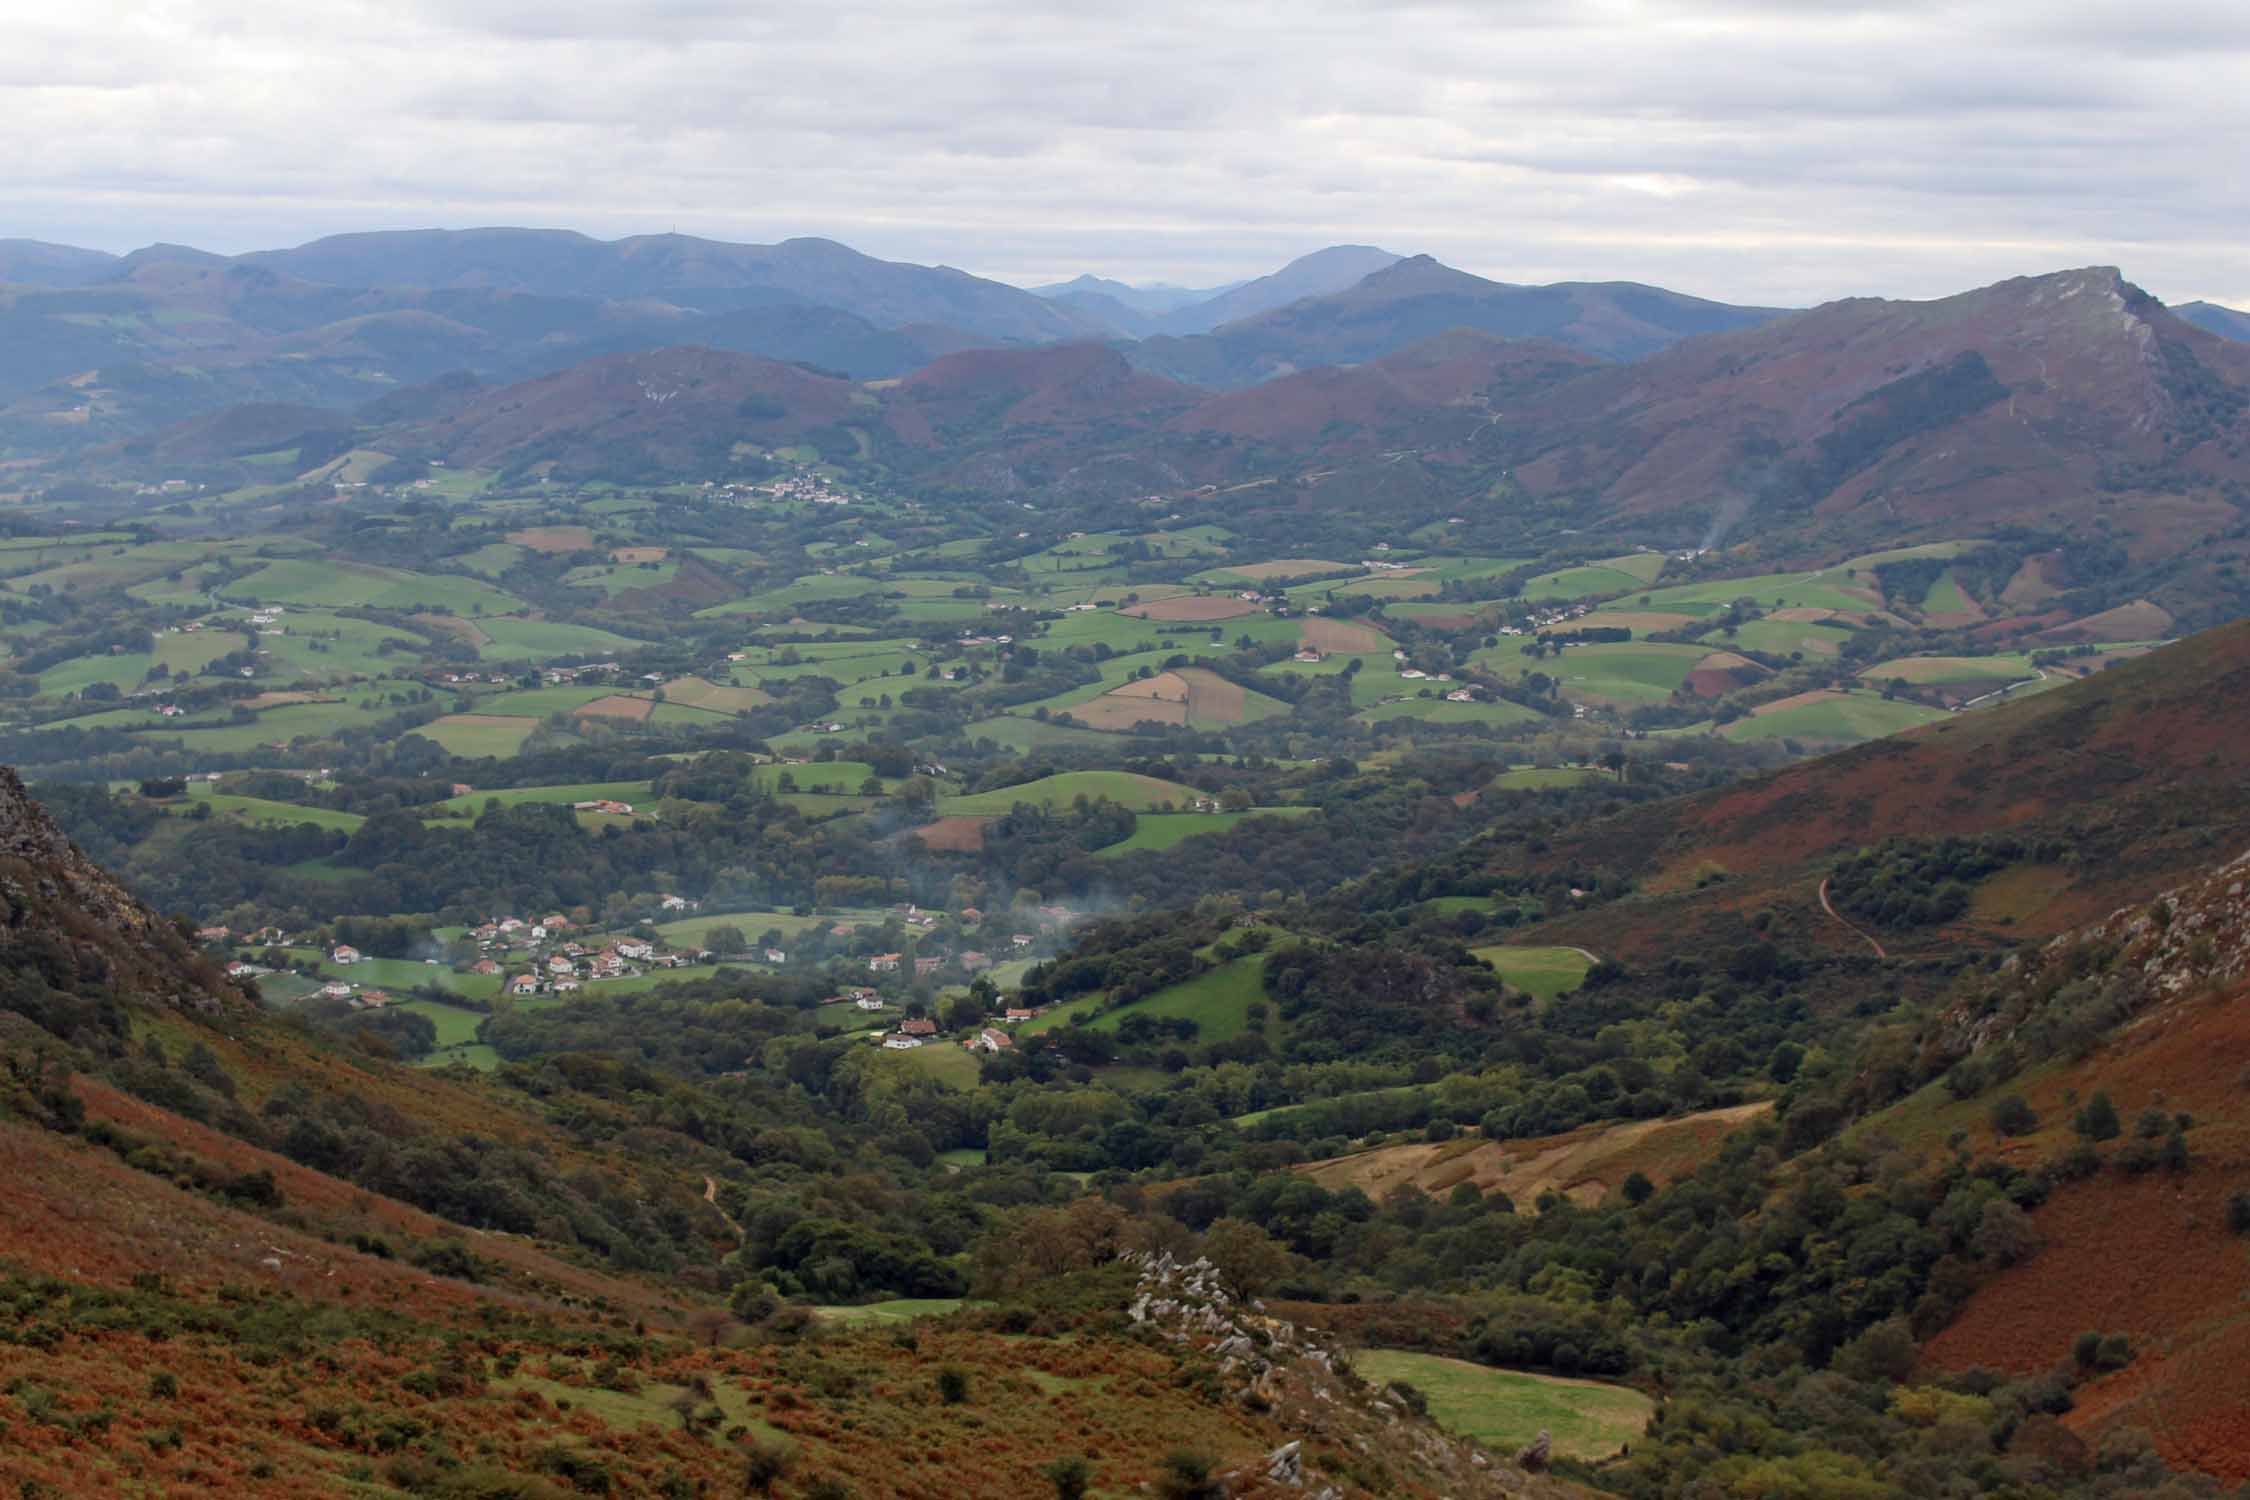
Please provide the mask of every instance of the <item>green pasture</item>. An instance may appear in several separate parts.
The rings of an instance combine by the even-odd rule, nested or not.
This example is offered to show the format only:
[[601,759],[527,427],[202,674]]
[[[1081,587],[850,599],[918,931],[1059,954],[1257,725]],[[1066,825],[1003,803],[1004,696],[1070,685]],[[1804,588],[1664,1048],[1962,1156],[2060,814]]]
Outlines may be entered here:
[[1000,815],[1020,802],[1053,808],[1070,806],[1079,796],[1092,800],[1104,798],[1141,813],[1165,802],[1189,809],[1203,793],[1179,783],[1120,771],[1067,772],[992,791],[939,798],[938,811],[947,816]]
[[1879,738],[1943,718],[1946,713],[1902,700],[1886,700],[1871,692],[1857,692],[1736,720],[1718,731],[1723,737],[1740,742],[1789,738],[1822,743],[1850,743]]
[[1290,817],[1309,815],[1317,810],[1309,807],[1276,807],[1237,812],[1196,813],[1142,813],[1137,815],[1135,831],[1125,839],[1097,850],[1097,857],[1110,858],[1134,852],[1170,849],[1188,838],[1228,831],[1247,818],[1262,816]]
[[1427,1399],[1431,1417],[1447,1429],[1475,1439],[1496,1453],[1514,1452],[1547,1432],[1558,1455],[1591,1463],[1610,1458],[1641,1437],[1654,1413],[1654,1403],[1644,1394],[1626,1387],[1502,1370],[1441,1356],[1392,1350],[1360,1350],[1351,1355],[1352,1368],[1375,1385],[1406,1382]]
[[1581,950],[1565,947],[1497,945],[1472,949],[1473,955],[1490,966],[1510,985],[1544,1002],[1577,987],[1593,963]]

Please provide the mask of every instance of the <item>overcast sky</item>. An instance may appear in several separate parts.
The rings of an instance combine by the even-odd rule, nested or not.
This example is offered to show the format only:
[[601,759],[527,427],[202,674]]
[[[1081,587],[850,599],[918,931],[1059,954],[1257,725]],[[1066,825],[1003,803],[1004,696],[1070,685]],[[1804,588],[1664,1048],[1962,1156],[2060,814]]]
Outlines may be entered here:
[[1115,0],[1103,6],[1035,0],[86,0],[0,0],[0,232],[121,250],[162,238],[233,252],[362,228],[531,223],[616,235],[671,229],[744,241],[821,233],[889,258],[946,263],[1018,283],[1100,273],[1200,285],[1255,274],[1329,242],[1368,242],[1511,281],[1630,277],[1729,300],[1795,304],[1854,294],[1931,296],[2019,273],[2111,262],[2163,298],[2250,302],[2250,0],[1476,0],[1454,5],[1362,0]]

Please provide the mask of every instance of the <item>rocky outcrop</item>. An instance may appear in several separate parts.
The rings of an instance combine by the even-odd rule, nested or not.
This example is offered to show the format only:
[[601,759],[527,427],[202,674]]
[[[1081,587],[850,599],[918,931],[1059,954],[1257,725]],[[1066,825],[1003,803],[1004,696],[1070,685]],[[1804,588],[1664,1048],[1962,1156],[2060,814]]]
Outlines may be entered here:
[[2201,990],[2229,991],[2250,980],[2250,854],[2243,854],[2145,904],[2121,908],[2102,921],[2056,938],[2037,949],[2010,957],[1978,992],[1947,1010],[1927,1040],[1927,1049],[1941,1064],[1956,1061],[2011,1038],[2028,1023],[2062,1003],[2082,1013],[2085,1024],[2113,1025]]
[[0,968],[29,970],[53,988],[85,993],[103,991],[123,997],[213,1015],[248,1002],[175,926],[139,902],[112,876],[84,856],[32,796],[12,768],[0,767]]
[[1452,1500],[1535,1500],[1583,1493],[1528,1466],[1497,1458],[1471,1440],[1448,1433],[1386,1391],[1371,1387],[1352,1371],[1348,1354],[1322,1335],[1271,1315],[1260,1301],[1233,1295],[1208,1259],[1181,1260],[1162,1252],[1129,1252],[1122,1258],[1139,1273],[1127,1314],[1131,1322],[1208,1360],[1227,1399],[1274,1418],[1298,1437],[1217,1477],[1228,1500],[1302,1496],[1309,1500],[1342,1500],[1363,1490],[1332,1475],[1374,1465],[1410,1478],[1413,1488],[1396,1492],[1444,1495]]

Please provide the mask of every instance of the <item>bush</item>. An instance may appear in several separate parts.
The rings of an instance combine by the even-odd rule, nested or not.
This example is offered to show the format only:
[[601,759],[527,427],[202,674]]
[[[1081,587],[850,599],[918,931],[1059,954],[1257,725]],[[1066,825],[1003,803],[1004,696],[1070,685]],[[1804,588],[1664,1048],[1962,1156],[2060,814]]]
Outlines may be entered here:
[[1989,1112],[1990,1123],[1997,1133],[2011,1137],[2028,1135],[2039,1127],[2039,1116],[2020,1094],[2009,1094],[1995,1101]]
[[943,1403],[947,1405],[961,1404],[968,1398],[969,1382],[966,1372],[956,1367],[946,1367],[938,1372],[936,1379],[936,1388]]
[[1158,1493],[1166,1500],[1213,1500],[1220,1488],[1210,1480],[1215,1461],[1206,1455],[1186,1450],[1176,1450],[1164,1458],[1158,1482]]
[[2250,1235],[2250,1192],[2238,1191],[2228,1197],[2225,1208],[2226,1222],[2230,1231],[2238,1235]]
[[774,1485],[788,1473],[792,1464],[792,1453],[781,1445],[758,1442],[750,1445],[746,1458],[745,1486],[748,1493],[756,1495],[770,1494]]
[[1043,1468],[1040,1473],[1053,1484],[1056,1500],[1083,1500],[1091,1484],[1092,1468],[1086,1458],[1071,1455],[1056,1460]]
[[2099,1142],[2114,1139],[2121,1133],[2122,1123],[2112,1101],[2106,1093],[2097,1091],[2077,1113],[2072,1122],[2075,1132],[2090,1142]]

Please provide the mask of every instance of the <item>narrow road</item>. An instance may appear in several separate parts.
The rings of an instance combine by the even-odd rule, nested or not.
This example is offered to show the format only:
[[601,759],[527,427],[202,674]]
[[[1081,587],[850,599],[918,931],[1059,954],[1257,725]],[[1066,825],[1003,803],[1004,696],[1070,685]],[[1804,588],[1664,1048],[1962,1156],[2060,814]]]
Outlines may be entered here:
[[1878,958],[1887,959],[1887,953],[1879,941],[1841,916],[1831,903],[1829,895],[1829,877],[1823,877],[1819,889],[1819,900],[1822,908],[1830,918],[1846,928],[1869,944]]

